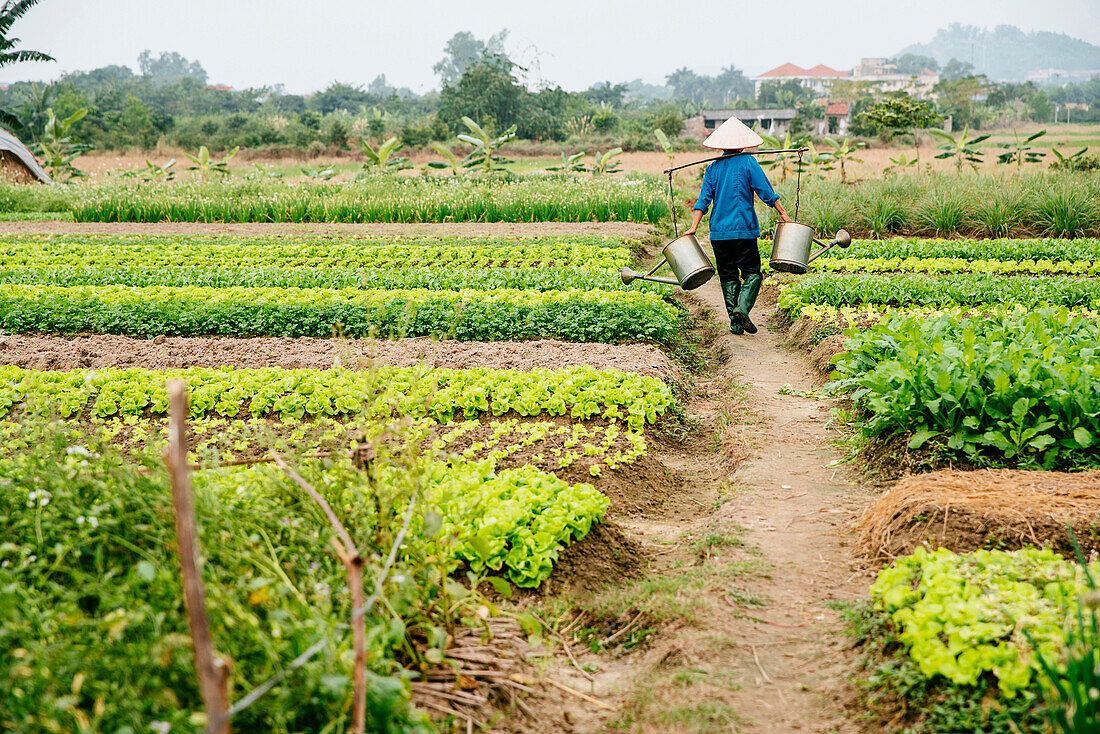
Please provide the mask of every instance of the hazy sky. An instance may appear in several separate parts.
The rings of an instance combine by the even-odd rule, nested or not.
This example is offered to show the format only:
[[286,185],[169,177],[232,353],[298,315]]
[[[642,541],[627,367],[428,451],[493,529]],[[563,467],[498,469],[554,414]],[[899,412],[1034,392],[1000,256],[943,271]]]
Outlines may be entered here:
[[63,72],[121,63],[136,69],[136,57],[144,49],[179,52],[202,63],[212,81],[240,88],[284,83],[289,92],[304,93],[322,88],[334,80],[364,85],[383,72],[390,84],[422,92],[439,85],[432,71],[447,39],[456,31],[468,30],[483,39],[505,27],[511,31],[506,47],[512,58],[530,68],[529,84],[544,80],[576,91],[601,80],[662,82],[665,74],[681,66],[712,74],[730,63],[754,75],[787,61],[807,67],[822,63],[846,70],[864,56],[889,56],[910,43],[928,41],[937,29],[953,22],[986,26],[1011,23],[1025,30],[1055,30],[1100,45],[1100,0],[811,0],[660,2],[645,0],[552,0],[538,3],[500,0],[365,2],[361,0],[44,0],[13,27],[26,48],[45,51],[59,59],[55,64],[22,64],[0,71],[0,83],[23,79],[53,79]]

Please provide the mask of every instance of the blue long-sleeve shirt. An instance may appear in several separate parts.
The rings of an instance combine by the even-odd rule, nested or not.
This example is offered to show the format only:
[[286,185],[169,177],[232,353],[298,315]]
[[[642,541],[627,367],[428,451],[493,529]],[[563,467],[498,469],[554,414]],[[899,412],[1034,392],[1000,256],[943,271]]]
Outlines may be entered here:
[[779,198],[753,155],[745,154],[719,160],[710,164],[705,171],[700,193],[694,208],[705,213],[713,202],[714,209],[709,222],[711,240],[759,238],[760,234],[753,198],[754,192],[766,205],[773,206]]

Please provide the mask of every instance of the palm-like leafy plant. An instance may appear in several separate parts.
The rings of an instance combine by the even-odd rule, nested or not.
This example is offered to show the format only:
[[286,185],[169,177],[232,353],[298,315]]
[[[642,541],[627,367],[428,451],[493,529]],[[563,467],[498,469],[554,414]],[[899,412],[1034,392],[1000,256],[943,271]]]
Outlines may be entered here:
[[621,155],[624,150],[620,147],[616,147],[601,154],[597,152],[595,156],[595,160],[591,170],[594,176],[618,173],[621,169],[621,162],[614,159]]
[[[768,168],[780,168],[780,183],[784,182],[789,174],[798,168],[797,160],[799,156],[793,153],[781,153],[776,155],[771,160],[761,161],[761,165]],[[759,130],[755,130],[772,149],[790,149],[799,147],[807,141],[807,136],[802,136],[796,139],[792,138],[791,132],[787,132],[782,142],[778,137]]]
[[1022,163],[1039,163],[1046,153],[1035,151],[1030,144],[1047,133],[1046,129],[1041,130],[1021,141],[1018,133],[1014,128],[1014,143],[999,143],[996,147],[1007,149],[1005,153],[999,154],[998,162],[1002,164],[1009,164],[1016,162],[1018,168],[1022,168]]
[[844,139],[843,144],[836,140],[829,138],[825,138],[825,142],[829,144],[833,149],[830,155],[832,160],[838,162],[841,175],[841,182],[846,183],[846,170],[845,166],[847,162],[862,162],[862,159],[855,157],[855,153],[865,144],[859,143],[852,147],[848,138]]
[[445,158],[445,161],[431,161],[427,163],[428,167],[438,169],[447,169],[451,170],[453,176],[459,176],[462,170],[462,165],[456,154],[447,147],[437,142],[431,142],[430,147]]
[[[10,36],[12,25],[36,4],[40,0],[6,0],[0,8],[0,69],[16,63],[31,62],[40,62],[55,61],[53,57],[43,52],[16,48],[21,43],[21,39]],[[7,110],[0,110],[0,124],[15,129],[21,125],[20,119]]]
[[938,159],[953,159],[958,173],[961,174],[964,163],[969,165],[976,170],[977,164],[982,162],[983,151],[973,146],[990,138],[989,134],[982,135],[970,139],[969,125],[966,125],[958,138],[944,131],[934,128],[927,129],[929,133],[945,141],[937,148],[943,152],[935,156]]
[[463,161],[463,166],[467,168],[480,168],[483,173],[488,173],[506,164],[515,162],[504,158],[496,153],[502,146],[516,137],[517,126],[513,125],[502,134],[494,138],[477,123],[469,117],[463,116],[462,121],[473,135],[463,134],[457,135],[458,139],[471,145],[473,149]]
[[196,171],[199,175],[202,181],[206,181],[210,173],[217,173],[224,176],[229,176],[228,163],[239,151],[239,146],[235,147],[220,161],[213,159],[206,145],[201,145],[197,155],[184,153],[185,157],[189,159],[193,165],[189,166],[187,170]]
[[563,152],[561,158],[559,165],[554,166],[550,166],[545,170],[552,171],[558,171],[578,173],[582,173],[588,170],[584,164],[583,159],[586,154],[584,150],[570,155]]
[[33,147],[42,156],[44,164],[54,179],[67,181],[86,175],[71,164],[76,158],[93,148],[93,146],[75,142],[71,134],[71,128],[89,112],[86,108],[79,110],[67,118],[58,119],[51,107],[48,111],[48,118],[42,137]]
[[406,157],[393,157],[398,152],[405,146],[395,137],[390,137],[375,150],[366,140],[361,141],[362,151],[367,160],[363,167],[368,170],[383,171],[391,171],[412,168]]

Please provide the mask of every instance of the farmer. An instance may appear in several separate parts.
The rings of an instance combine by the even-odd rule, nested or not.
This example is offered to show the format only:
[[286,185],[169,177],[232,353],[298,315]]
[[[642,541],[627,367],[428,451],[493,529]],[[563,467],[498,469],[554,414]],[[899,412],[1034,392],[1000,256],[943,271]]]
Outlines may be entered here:
[[[694,234],[712,202],[714,207],[710,220],[710,236],[726,308],[731,323],[730,330],[733,334],[757,333],[758,329],[749,318],[749,312],[755,303],[762,283],[761,264],[758,247],[759,225],[754,207],[753,192],[766,204],[775,208],[784,222],[791,221],[755,157],[751,155],[737,155],[715,161],[706,168],[699,196],[694,208],[692,225],[685,234]],[[715,130],[702,144],[706,147],[722,150],[725,154],[738,154],[763,144],[762,138],[736,118],[730,118]]]

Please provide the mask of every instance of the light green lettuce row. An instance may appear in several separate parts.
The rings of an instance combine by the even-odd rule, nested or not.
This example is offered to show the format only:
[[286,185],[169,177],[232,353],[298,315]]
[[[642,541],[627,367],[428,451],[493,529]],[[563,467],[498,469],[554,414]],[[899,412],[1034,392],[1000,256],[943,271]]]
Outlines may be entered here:
[[675,402],[670,389],[662,380],[630,373],[598,370],[590,367],[533,370],[445,369],[382,367],[361,371],[350,370],[193,368],[172,370],[114,369],[59,371],[40,371],[0,365],[0,416],[13,412],[46,418],[55,414],[63,418],[86,415],[93,420],[120,418],[131,420],[167,414],[166,380],[183,379],[188,385],[191,416],[276,416],[284,420],[316,416],[387,416],[393,413],[450,422],[457,414],[470,419],[486,413],[499,416],[512,411],[524,416],[569,415],[581,421],[597,417],[622,420],[635,429],[654,422]]
[[113,267],[120,268],[211,267],[235,268],[298,267],[354,269],[377,268],[397,269],[430,267],[487,268],[568,267],[595,270],[618,269],[633,262],[629,249],[583,238],[474,239],[415,242],[342,239],[298,239],[174,236],[133,236],[122,238],[103,236],[0,239],[0,262],[7,268]]
[[[1040,665],[1024,632],[1025,628],[1045,659],[1060,659],[1068,611],[1076,606],[1078,596],[1087,590],[1076,564],[1060,557],[1048,549],[1023,549],[1011,552],[982,550],[960,556],[943,548],[930,553],[920,546],[911,556],[900,558],[881,571],[870,591],[875,605],[899,628],[898,638],[926,677],[942,676],[957,684],[976,685],[984,674],[993,673],[1003,694],[1010,697],[1029,685],[1040,671]],[[1100,573],[1100,564],[1093,564],[1093,575]]]

